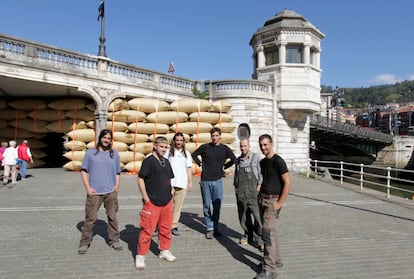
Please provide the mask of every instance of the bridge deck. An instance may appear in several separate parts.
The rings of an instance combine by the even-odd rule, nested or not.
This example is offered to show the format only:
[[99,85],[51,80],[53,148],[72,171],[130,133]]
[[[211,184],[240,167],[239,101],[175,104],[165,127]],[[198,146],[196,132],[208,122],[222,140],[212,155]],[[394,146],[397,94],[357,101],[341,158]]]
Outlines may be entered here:
[[[80,235],[79,227],[84,217],[84,192],[79,173],[73,173],[58,169],[33,169],[28,172],[34,176],[20,182],[12,189],[1,186],[0,191],[0,242],[2,250],[0,257],[0,278],[254,278],[262,255],[250,245],[239,246],[238,241],[241,230],[237,220],[235,201],[230,177],[225,179],[225,192],[221,223],[224,236],[218,239],[206,240],[203,233],[201,199],[196,177],[193,191],[187,196],[181,224],[182,235],[174,237],[171,250],[177,257],[177,262],[173,264],[158,260],[156,238],[147,257],[147,268],[143,271],[135,271],[134,264],[138,231],[138,213],[141,203],[134,175],[123,175],[121,181],[119,221],[124,251],[117,252],[105,245],[105,213],[100,211],[93,243],[87,254],[80,256],[77,252]],[[279,230],[284,266],[279,272],[279,278],[413,278],[414,270],[413,260],[414,256],[414,202],[396,198],[386,200],[367,191],[360,194],[355,186],[340,186],[332,181],[319,181],[293,176],[292,192],[282,212],[279,224]]]

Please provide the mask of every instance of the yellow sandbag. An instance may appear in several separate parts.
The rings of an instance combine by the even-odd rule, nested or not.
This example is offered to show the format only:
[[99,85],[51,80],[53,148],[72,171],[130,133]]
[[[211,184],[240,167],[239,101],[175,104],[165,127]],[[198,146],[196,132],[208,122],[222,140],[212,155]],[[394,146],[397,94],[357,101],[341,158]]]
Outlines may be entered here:
[[93,103],[89,103],[86,105],[86,109],[91,110],[93,112],[95,112],[96,108],[96,105]]
[[149,138],[147,134],[137,134],[133,133],[119,132],[115,131],[113,135],[115,141],[126,142],[124,143],[131,144],[141,142],[147,142]]
[[109,106],[108,111],[112,112],[114,111],[118,111],[124,109],[128,109],[129,107],[129,106],[126,100],[120,99],[114,99]]
[[128,125],[128,129],[131,133],[135,133],[136,132],[142,134],[154,134],[152,133],[160,134],[164,134],[168,132],[170,127],[166,124],[158,123],[144,123],[138,122],[140,123],[132,123]]
[[224,122],[216,124],[213,126],[216,127],[220,128],[222,132],[228,133],[232,133],[236,128],[238,126],[234,123],[230,122]]
[[68,136],[72,139],[81,141],[86,142],[90,142],[95,140],[95,131],[92,129],[80,129],[76,130],[73,130],[67,133],[67,137]]
[[120,157],[120,161],[126,164],[129,162],[134,161],[142,161],[145,157],[145,155],[143,153],[130,151],[123,151],[119,152]]
[[10,109],[6,109],[4,110],[0,110],[0,119],[9,120],[15,120],[16,118],[19,120],[25,119],[27,118],[27,114],[25,111]]
[[192,168],[192,174],[195,175],[200,175],[202,171],[202,168],[200,167],[195,163],[193,163]]
[[63,154],[64,157],[70,160],[79,161],[81,161],[82,162],[86,152],[85,150],[79,151],[73,150],[75,151],[69,151]]
[[73,119],[64,119],[66,120],[50,122],[46,127],[50,132],[61,133],[65,133],[69,132],[73,130],[82,129],[84,129],[88,127],[86,123],[83,121],[78,121],[75,124]]
[[31,148],[30,150],[33,158],[36,159],[38,159],[42,158],[47,157],[47,153],[41,150],[37,149],[35,149]]
[[94,112],[93,112],[89,110],[85,109],[83,110],[71,111],[67,111],[65,114],[67,118],[73,119],[86,121],[86,122],[90,121],[95,120]]
[[202,145],[202,143],[195,144],[197,143],[195,142],[187,142],[185,146],[187,150],[191,153],[193,153],[196,149]]
[[152,142],[147,142],[143,143],[132,144],[129,146],[129,150],[142,153],[142,154],[146,155],[152,153],[154,146]]
[[207,100],[194,98],[195,99],[183,99],[177,100],[171,103],[170,106],[170,110],[177,111],[185,112],[187,113],[196,112],[201,111],[199,112],[204,112],[209,111],[211,107],[211,103]]
[[[106,122],[106,126],[105,128],[112,131],[119,131],[123,132],[128,130],[128,125],[124,122],[117,121],[111,122],[113,121],[108,121]],[[95,121],[89,121],[87,124],[89,128],[95,129]]]
[[[157,136],[162,136],[166,137],[169,143],[171,143],[173,138],[175,134],[176,133],[169,133],[165,134],[158,134],[155,136],[159,137]],[[189,142],[191,139],[189,135],[183,133],[184,138],[185,142]],[[150,135],[149,138],[150,141],[153,142],[154,142],[155,138],[154,135]]]
[[57,110],[66,110],[68,111],[73,110],[80,110],[85,109],[86,105],[86,104],[90,102],[90,100],[82,98],[61,98],[63,99],[59,99],[49,102],[47,106],[50,108]]
[[29,169],[34,168],[41,167],[45,165],[45,162],[40,159],[35,159],[34,158],[33,163],[28,163],[27,168]]
[[118,111],[108,113],[108,120],[112,121],[113,118],[115,120],[113,121],[118,121],[130,123],[134,123],[135,121],[142,122],[146,120],[146,115],[144,112],[135,110],[124,110],[126,109]]
[[9,106],[15,109],[22,110],[33,110],[37,109],[38,110],[45,109],[47,108],[47,104],[46,100],[42,99],[22,99],[14,101],[8,103]]
[[8,127],[8,121],[3,119],[0,119],[0,128],[4,128]]
[[167,124],[171,124],[184,122],[188,120],[188,114],[184,112],[166,111],[162,111],[160,112],[154,112],[147,115],[147,121],[155,123],[154,122]]
[[0,100],[0,110],[3,110],[7,108],[8,106],[7,102],[5,100],[1,99]]
[[65,149],[70,150],[79,151],[87,149],[86,143],[82,141],[76,140],[71,140],[73,141],[68,141],[63,144]]
[[42,141],[38,139],[30,139],[29,141],[28,139],[28,144],[31,149],[41,149],[47,147],[47,144]]
[[[9,127],[4,128],[0,129],[0,138],[3,138],[8,140],[16,138],[15,137],[15,128]],[[25,139],[32,138],[36,134],[23,129],[18,129],[17,132],[17,138],[21,139]]]
[[134,161],[127,163],[124,167],[124,169],[130,172],[139,172],[140,169],[142,165],[142,161]]
[[188,134],[193,134],[197,133],[210,132],[213,126],[209,123],[202,122],[196,123],[198,122],[185,122],[183,123],[179,123],[178,125],[178,129],[176,129],[176,124],[173,124],[171,127],[171,131],[176,131]]
[[[128,149],[128,145],[126,143],[115,141],[113,141],[112,144],[112,148],[118,151],[118,152],[123,151],[129,150]],[[96,142],[92,141],[93,142],[89,142],[86,146],[88,149],[95,148],[96,146]]]
[[63,168],[67,170],[73,171],[77,171],[81,169],[82,162],[80,161],[71,161],[63,165]]
[[203,112],[197,113],[199,112],[194,112],[189,115],[190,121],[197,122],[197,121],[209,123],[214,124],[216,124],[220,122],[230,122],[232,121],[232,117],[228,114],[224,113],[208,112]]
[[169,108],[169,104],[166,102],[158,99],[138,98],[134,98],[128,101],[128,103],[130,109],[137,110],[148,113],[150,113],[158,111],[167,111]]
[[[198,134],[194,134],[192,137],[192,141],[195,142],[198,140],[199,143],[207,143],[211,142],[211,137],[210,133],[200,133]],[[229,144],[234,142],[235,141],[235,137],[233,134],[227,133],[222,133],[221,136],[221,143],[225,144]]]
[[230,110],[232,106],[231,104],[224,100],[221,100],[213,102],[212,106],[212,110],[216,112],[226,112],[230,111]]
[[49,109],[45,109],[47,110],[38,110],[32,111],[27,113],[27,116],[33,119],[45,121],[49,122],[54,121],[62,120],[66,118],[65,112],[64,111],[60,111]]
[[13,127],[17,127],[18,129],[22,129],[35,133],[47,133],[48,131],[47,127],[48,122],[40,120],[28,119],[21,119],[23,120],[19,120],[16,122],[15,120],[9,122],[9,125]]

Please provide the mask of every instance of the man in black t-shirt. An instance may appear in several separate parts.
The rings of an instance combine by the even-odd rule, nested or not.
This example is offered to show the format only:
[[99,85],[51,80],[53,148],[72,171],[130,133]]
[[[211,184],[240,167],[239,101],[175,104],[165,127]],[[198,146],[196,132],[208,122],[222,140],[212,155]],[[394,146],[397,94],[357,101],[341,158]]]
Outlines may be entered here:
[[171,184],[171,180],[174,176],[172,169],[168,160],[164,158],[168,145],[168,140],[164,137],[158,137],[155,139],[154,152],[149,157],[145,158],[140,169],[137,183],[143,199],[143,207],[140,216],[140,231],[136,259],[136,269],[145,269],[145,256],[149,251],[153,233],[158,225],[158,233],[160,253],[158,257],[169,262],[175,262],[176,258],[169,250],[172,240],[172,235],[171,230],[173,215],[173,203],[172,196],[173,190]]
[[[213,236],[218,237],[222,235],[218,228],[221,204],[223,199],[223,190],[222,179],[224,172],[223,170],[232,166],[236,160],[235,156],[229,147],[220,143],[221,137],[221,130],[217,127],[213,127],[210,132],[211,138],[211,143],[204,144],[192,153],[192,157],[197,164],[197,165],[202,167],[201,182],[200,181],[203,204],[203,211],[206,228],[206,238],[212,240]],[[213,204],[213,211],[211,214],[210,205]],[[201,160],[197,157],[201,155]],[[226,163],[227,159],[231,160]]]
[[277,211],[281,208],[287,197],[291,187],[291,181],[285,161],[278,155],[273,152],[273,141],[271,135],[265,134],[259,137],[259,142],[260,148],[265,157],[260,161],[260,165],[263,181],[260,187],[258,202],[263,226],[263,232],[262,236],[264,243],[264,257],[262,271],[254,279],[265,279],[276,278],[277,274],[276,269],[282,266],[276,227]]

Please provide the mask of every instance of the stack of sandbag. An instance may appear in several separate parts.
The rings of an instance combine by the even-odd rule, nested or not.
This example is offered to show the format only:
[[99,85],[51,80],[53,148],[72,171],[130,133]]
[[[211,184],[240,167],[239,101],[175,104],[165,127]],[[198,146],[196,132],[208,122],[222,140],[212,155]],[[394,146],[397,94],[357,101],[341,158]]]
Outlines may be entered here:
[[[153,152],[153,142],[157,136],[165,136],[170,143],[176,132],[183,132],[187,149],[190,153],[202,144],[210,142],[210,131],[212,127],[220,127],[222,131],[222,143],[231,144],[235,139],[233,132],[236,127],[232,122],[232,118],[228,112],[232,105],[222,101],[211,104],[208,100],[198,99],[182,99],[169,103],[162,100],[146,98],[134,98],[127,100],[117,99],[110,104],[106,128],[112,130],[114,134],[113,141],[113,147],[120,153],[122,170],[129,172],[138,172],[145,157]],[[96,146],[95,137],[95,121],[88,121],[86,126],[66,133],[68,140],[64,146],[69,150],[64,156],[70,160],[64,167],[69,170],[76,169],[80,164],[84,154],[79,152]],[[193,167],[194,172],[200,171]]]
[[93,101],[82,98],[70,98],[51,99],[29,98],[10,101],[0,99],[0,141],[16,140],[19,145],[23,139],[28,139],[34,161],[34,164],[28,164],[29,168],[44,166],[45,162],[41,160],[48,156],[48,150],[47,145],[42,139],[49,133],[65,133],[75,128],[82,128],[86,127],[86,121],[94,120],[94,112],[90,110],[85,106]]

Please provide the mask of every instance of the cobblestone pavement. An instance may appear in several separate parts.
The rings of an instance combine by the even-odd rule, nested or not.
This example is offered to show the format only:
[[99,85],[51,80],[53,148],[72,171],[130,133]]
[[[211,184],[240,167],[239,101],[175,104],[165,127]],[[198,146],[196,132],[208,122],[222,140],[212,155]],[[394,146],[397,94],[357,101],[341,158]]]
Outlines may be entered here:
[[[106,219],[104,210],[100,210],[92,244],[86,255],[78,255],[77,251],[80,237],[80,230],[84,215],[85,192],[79,174],[58,169],[29,169],[30,178],[19,182],[12,189],[2,185],[0,191],[0,278],[253,278],[258,271],[262,256],[257,249],[249,245],[238,245],[241,230],[237,218],[235,200],[230,177],[224,179],[224,200],[220,222],[223,237],[211,240],[205,239],[202,216],[201,197],[196,176],[193,191],[187,195],[180,227],[182,234],[174,237],[171,250],[178,259],[174,264],[158,259],[157,237],[153,239],[150,253],[146,257],[147,269],[140,271],[135,269],[134,260],[139,229],[138,218],[141,203],[135,175],[123,174],[121,180],[119,219],[123,251],[117,252],[106,245]],[[367,190],[361,193],[357,186],[341,186],[335,181],[320,181],[292,175],[292,191],[282,211],[279,223],[279,235],[284,266],[278,272],[280,278],[414,278],[414,201],[396,198],[386,199]]]

